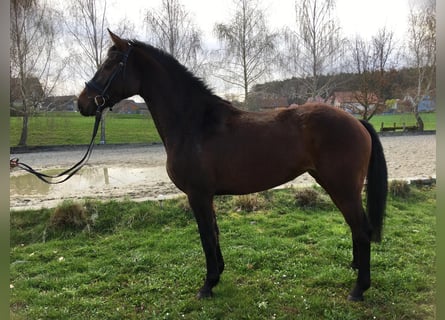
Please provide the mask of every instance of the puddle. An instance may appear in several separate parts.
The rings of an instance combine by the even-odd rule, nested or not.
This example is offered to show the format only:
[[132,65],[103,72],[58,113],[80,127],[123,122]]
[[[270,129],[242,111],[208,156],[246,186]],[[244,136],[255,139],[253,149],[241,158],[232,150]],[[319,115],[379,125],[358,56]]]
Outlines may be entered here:
[[[135,184],[153,184],[161,182],[168,181],[168,177],[164,167],[130,168],[115,167],[91,168],[82,168],[82,169],[68,180],[62,183],[53,185],[45,183],[31,174],[10,175],[10,197],[25,196],[42,196],[61,197],[74,194],[82,196],[94,195],[95,190],[100,191],[107,189],[123,188]],[[61,171],[54,170],[42,171],[46,174],[56,174]]]
[[[142,168],[120,167],[84,167],[67,181],[59,184],[47,184],[31,174],[17,171],[10,174],[10,208],[15,210],[26,209],[35,209],[43,207],[54,207],[64,200],[88,198],[101,199],[124,199],[128,197],[135,201],[142,200],[159,200],[177,196],[182,194],[169,179],[165,166],[146,167]],[[297,184],[314,184],[313,180],[309,175],[305,174],[281,187]],[[58,174],[62,170],[44,170],[45,174]]]

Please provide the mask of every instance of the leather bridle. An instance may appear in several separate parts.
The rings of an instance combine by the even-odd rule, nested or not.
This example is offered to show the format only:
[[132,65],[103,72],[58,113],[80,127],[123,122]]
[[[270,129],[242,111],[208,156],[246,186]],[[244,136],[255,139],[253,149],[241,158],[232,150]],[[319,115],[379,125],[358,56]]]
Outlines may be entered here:
[[131,44],[128,44],[129,46],[126,52],[122,53],[123,52],[117,52],[123,56],[122,61],[120,61],[117,68],[113,72],[107,81],[104,87],[103,87],[92,79],[85,83],[86,87],[94,90],[99,93],[99,94],[94,97],[94,101],[97,107],[97,112],[102,112],[106,107],[112,108],[112,106],[107,106],[107,101],[108,103],[110,98],[107,94],[107,92],[114,79],[122,72],[125,77],[125,70],[128,58],[132,48]]

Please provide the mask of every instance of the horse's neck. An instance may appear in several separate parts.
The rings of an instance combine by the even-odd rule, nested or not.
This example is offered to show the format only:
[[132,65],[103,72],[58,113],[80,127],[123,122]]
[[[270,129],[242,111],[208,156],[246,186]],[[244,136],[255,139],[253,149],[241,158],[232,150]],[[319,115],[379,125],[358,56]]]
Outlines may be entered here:
[[[174,123],[173,119],[176,113],[174,110],[169,114],[168,112],[169,106],[168,108],[169,101],[163,101],[148,99],[144,98],[156,127],[157,130],[163,142],[166,147],[172,145],[176,144],[183,124],[179,123],[175,126],[172,124]],[[176,115],[177,119],[180,121],[180,116]]]
[[199,83],[194,83],[195,79],[188,79],[189,75],[181,74],[184,70],[168,70],[162,64],[154,63],[150,56],[146,56],[146,70],[141,73],[145,78],[141,79],[141,84],[150,84],[140,88],[139,95],[143,97],[149,107],[150,112],[163,142],[167,150],[170,149],[176,145],[180,145],[185,139],[193,138],[193,134],[199,134],[203,121],[211,107],[211,114],[215,115],[215,107],[225,109],[225,103],[219,98],[214,95]]
[[166,148],[170,149],[178,145],[186,138],[188,139],[193,138],[192,135],[198,133],[200,123],[205,115],[206,109],[208,106],[200,99],[204,98],[195,99],[191,98],[192,93],[184,93],[184,99],[178,99],[178,96],[173,94],[169,96],[151,98],[150,100],[143,97],[149,107],[150,112],[159,134]]

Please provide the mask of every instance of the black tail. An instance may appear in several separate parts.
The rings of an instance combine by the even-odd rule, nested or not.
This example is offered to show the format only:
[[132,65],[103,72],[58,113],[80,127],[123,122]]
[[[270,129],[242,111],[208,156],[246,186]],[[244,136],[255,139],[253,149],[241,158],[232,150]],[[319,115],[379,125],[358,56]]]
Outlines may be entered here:
[[370,134],[372,139],[372,148],[371,157],[368,170],[366,191],[367,197],[367,212],[369,221],[372,229],[371,240],[375,242],[381,242],[383,222],[384,219],[388,189],[387,167],[382,145],[378,136],[371,124],[363,120],[360,120]]

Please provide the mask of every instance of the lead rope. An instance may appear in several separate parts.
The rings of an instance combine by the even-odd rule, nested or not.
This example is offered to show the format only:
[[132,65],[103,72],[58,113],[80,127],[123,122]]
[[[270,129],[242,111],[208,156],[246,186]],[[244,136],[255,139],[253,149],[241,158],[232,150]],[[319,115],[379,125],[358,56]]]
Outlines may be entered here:
[[[10,168],[18,167],[34,175],[38,178],[46,183],[51,184],[58,184],[66,181],[70,178],[84,166],[88,161],[93,149],[94,145],[94,140],[96,136],[101,119],[104,108],[99,108],[96,113],[95,120],[92,137],[91,141],[85,154],[82,159],[70,168],[56,175],[48,175],[37,171],[30,166],[24,163],[20,162],[18,158],[10,159]],[[52,181],[52,179],[56,179],[61,177],[67,175],[67,176],[61,180],[56,181]]]

